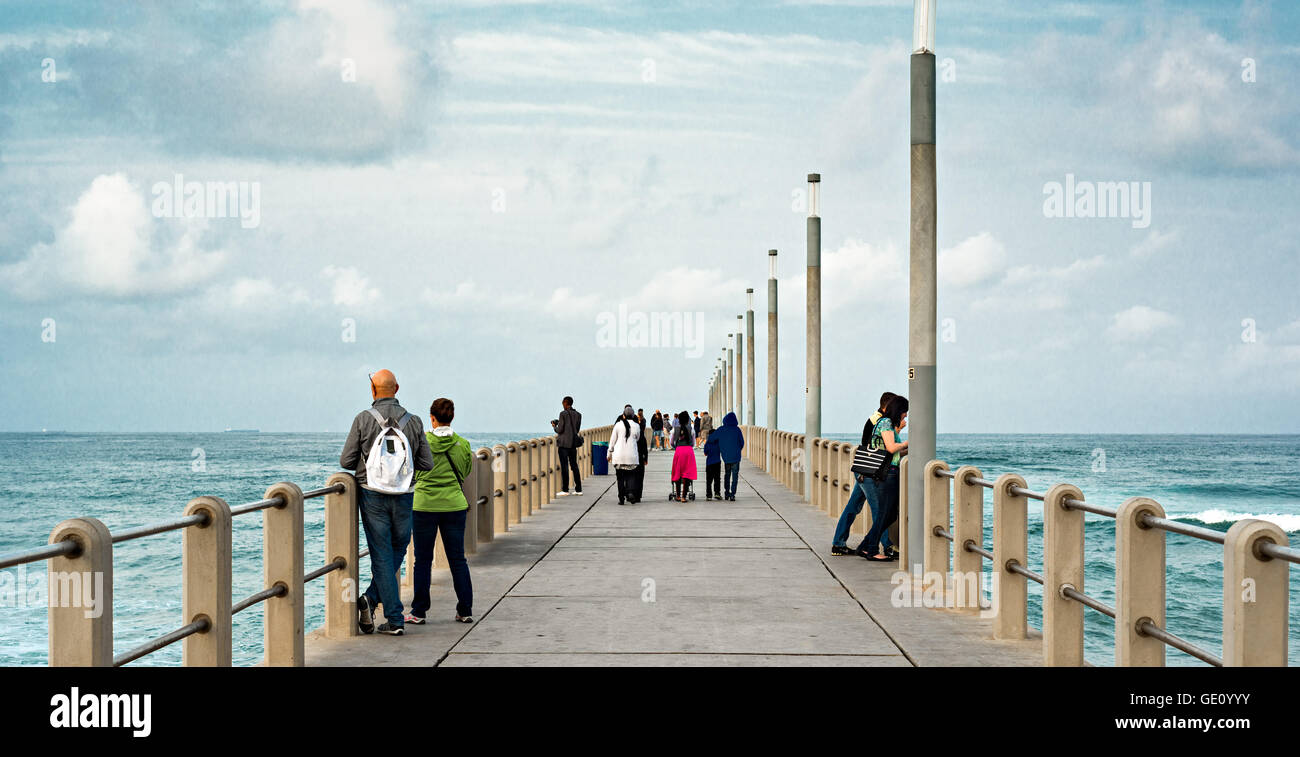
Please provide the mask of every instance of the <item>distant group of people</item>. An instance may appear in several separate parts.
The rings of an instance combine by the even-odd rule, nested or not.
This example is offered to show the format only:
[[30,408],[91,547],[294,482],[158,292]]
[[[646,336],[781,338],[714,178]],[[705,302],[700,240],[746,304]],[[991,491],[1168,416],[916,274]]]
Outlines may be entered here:
[[[430,607],[431,568],[436,537],[441,534],[457,599],[455,621],[472,624],[472,585],[463,546],[468,504],[461,487],[473,464],[470,443],[451,428],[456,406],[450,398],[435,398],[430,408],[431,430],[426,433],[420,418],[406,411],[395,399],[399,386],[392,371],[382,370],[370,375],[372,405],[355,416],[340,456],[340,467],[354,471],[358,487],[358,509],[370,556],[372,581],[357,599],[358,623],[361,632],[402,636],[406,624],[424,624]],[[396,573],[414,538],[414,593],[410,610],[405,614]],[[384,621],[376,625],[375,618],[382,606]]]
[[[643,409],[634,410],[629,403],[614,421],[607,455],[617,479],[619,505],[639,503],[643,497],[644,473],[650,450],[671,450],[673,454],[670,472],[673,500],[683,502],[694,499],[692,488],[699,475],[694,450],[702,446],[706,457],[706,499],[734,500],[740,460],[744,439],[734,412],[727,415],[721,428],[715,430],[712,418],[707,411],[681,411],[675,415],[656,410],[648,420]],[[725,462],[727,472],[726,492],[722,490],[722,467]]]
[[[831,551],[832,556],[856,555],[872,561],[892,561],[898,559],[898,553],[889,536],[889,529],[897,521],[899,501],[899,464],[903,455],[907,454],[908,443],[902,436],[907,424],[908,399],[890,392],[883,392],[878,409],[865,423],[860,444],[870,450],[883,450],[888,460],[875,475],[855,474],[856,483],[836,526]],[[847,544],[850,528],[862,510],[864,502],[870,507],[871,525],[866,535],[856,548],[849,548]]]

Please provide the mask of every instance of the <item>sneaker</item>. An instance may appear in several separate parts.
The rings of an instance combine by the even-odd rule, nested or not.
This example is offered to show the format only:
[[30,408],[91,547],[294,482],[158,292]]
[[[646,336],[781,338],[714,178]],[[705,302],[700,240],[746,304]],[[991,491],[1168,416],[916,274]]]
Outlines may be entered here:
[[831,548],[831,556],[844,556],[854,554],[854,551],[849,548],[850,547],[837,545]]
[[426,624],[426,618],[422,616],[419,616],[409,613],[404,616],[404,621],[406,624],[421,625]]
[[466,623],[474,623],[472,616],[462,616],[458,614],[455,618],[455,622]]
[[706,495],[706,501],[711,501],[713,498],[711,494],[710,495]]
[[375,629],[372,613],[372,609],[366,596],[362,595],[357,599],[358,619],[358,624],[360,629],[363,634],[372,634]]
[[386,622],[377,627],[375,630],[382,634],[394,636],[400,636],[404,635],[404,630],[403,626],[394,626]]
[[555,496],[557,497],[568,496],[570,495],[567,491],[558,491]]
[[574,492],[574,496],[580,496],[584,493],[579,489]]

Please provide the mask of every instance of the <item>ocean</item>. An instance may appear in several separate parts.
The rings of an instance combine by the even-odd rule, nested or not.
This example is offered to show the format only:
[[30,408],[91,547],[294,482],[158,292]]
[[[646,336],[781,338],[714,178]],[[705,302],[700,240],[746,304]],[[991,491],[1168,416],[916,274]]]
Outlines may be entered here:
[[[0,472],[0,553],[42,545],[58,521],[77,516],[99,517],[112,531],[179,516],[188,500],[199,495],[222,496],[231,506],[259,499],[269,484],[287,479],[307,489],[319,487],[334,470],[344,435],[305,433],[160,433],[156,434],[0,433],[0,455],[10,462]],[[1059,481],[1079,485],[1088,501],[1112,507],[1135,495],[1153,497],[1176,519],[1225,531],[1238,518],[1253,517],[1274,521],[1300,540],[1300,436],[939,435],[939,456],[953,466],[975,464],[990,478],[1008,471],[1022,474],[1031,488],[1042,492]],[[181,537],[175,531],[120,544],[115,550],[114,621],[117,654],[181,625]],[[1172,533],[1167,536],[1168,629],[1217,654],[1221,648],[1222,547]],[[0,665],[43,665],[47,656],[45,596],[29,587],[43,586],[43,563],[0,571]],[[1088,515],[1086,530],[1086,592],[1106,603],[1114,603],[1114,529],[1112,520]],[[250,513],[235,520],[233,593],[236,600],[261,589],[261,516]],[[235,616],[233,659],[236,665],[254,665],[261,659],[261,605]],[[1087,661],[1100,665],[1113,665],[1113,620],[1089,610],[1085,613]],[[307,571],[323,564],[323,499],[308,500],[305,514]],[[1292,568],[1290,663],[1300,665],[1300,569]],[[1042,504],[1030,502],[1030,568],[1042,570]],[[308,584],[307,629],[322,624],[324,581]],[[544,434],[550,431],[463,434],[477,447]],[[178,643],[137,661],[133,665],[179,665],[182,649]],[[1041,617],[1041,586],[1030,583],[1030,623],[1037,626]],[[1170,648],[1169,665],[1204,665],[1199,661]],[[988,547],[992,518],[990,497],[986,499],[985,542]],[[834,438],[856,442],[858,434],[830,435]],[[368,566],[363,559],[363,585],[368,579]]]

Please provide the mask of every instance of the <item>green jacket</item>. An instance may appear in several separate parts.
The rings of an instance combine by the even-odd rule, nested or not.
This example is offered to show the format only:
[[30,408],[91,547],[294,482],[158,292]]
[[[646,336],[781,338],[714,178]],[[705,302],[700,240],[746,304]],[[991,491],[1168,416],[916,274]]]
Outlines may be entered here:
[[462,481],[469,475],[472,464],[471,448],[468,441],[453,432],[450,436],[437,436],[431,430],[425,434],[434,460],[431,471],[415,471],[415,486],[413,510],[424,512],[452,512],[468,509],[468,504],[448,460],[449,455]]

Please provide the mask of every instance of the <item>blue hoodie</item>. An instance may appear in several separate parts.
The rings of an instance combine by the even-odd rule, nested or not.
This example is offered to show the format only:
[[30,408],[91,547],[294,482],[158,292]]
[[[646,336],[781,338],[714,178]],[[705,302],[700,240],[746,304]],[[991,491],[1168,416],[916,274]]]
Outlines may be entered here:
[[718,443],[722,458],[725,463],[739,463],[744,443],[743,435],[739,428],[738,419],[734,412],[730,412],[724,417],[722,427],[714,431],[710,436],[711,441],[716,438]]
[[721,464],[721,457],[719,449],[719,444],[714,435],[712,433],[703,446],[703,450],[706,457],[706,465]]

